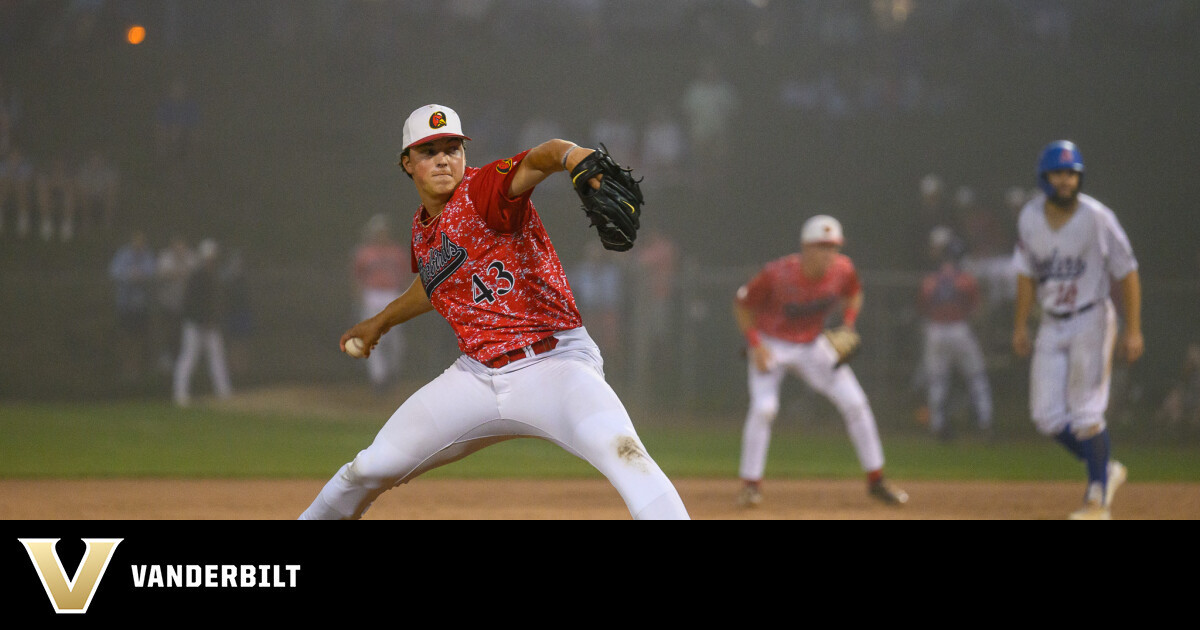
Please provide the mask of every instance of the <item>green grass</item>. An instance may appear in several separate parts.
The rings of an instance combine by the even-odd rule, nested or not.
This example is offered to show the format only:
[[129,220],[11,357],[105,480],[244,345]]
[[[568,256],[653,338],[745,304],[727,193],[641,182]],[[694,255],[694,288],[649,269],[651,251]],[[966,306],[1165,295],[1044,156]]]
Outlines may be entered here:
[[[354,411],[335,418],[315,413],[251,412],[199,408],[179,410],[167,403],[130,401],[105,403],[0,403],[0,478],[216,477],[221,478],[326,478],[369,443],[387,417]],[[1083,472],[1054,442],[1032,435],[988,445],[968,440],[944,445],[916,432],[895,434],[883,433],[888,474],[894,478],[916,480],[1074,480]],[[736,477],[740,446],[740,423],[723,420],[664,426],[645,422],[638,430],[651,455],[671,477]],[[852,478],[861,475],[850,442],[840,425],[816,429],[780,422],[773,436],[767,471],[770,478]],[[550,443],[539,440],[513,440],[492,447],[428,474],[432,478],[586,478],[600,475],[591,467]],[[1138,481],[1200,482],[1200,449],[1194,445],[1123,443],[1115,436],[1114,454],[1128,465]]]

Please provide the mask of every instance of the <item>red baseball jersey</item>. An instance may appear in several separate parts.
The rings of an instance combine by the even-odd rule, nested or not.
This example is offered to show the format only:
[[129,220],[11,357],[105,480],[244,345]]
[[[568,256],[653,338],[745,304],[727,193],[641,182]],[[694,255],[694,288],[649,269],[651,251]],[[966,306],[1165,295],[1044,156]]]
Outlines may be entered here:
[[769,263],[752,279],[738,290],[737,297],[739,304],[751,310],[755,316],[755,327],[763,333],[782,340],[798,343],[808,343],[814,340],[824,328],[829,315],[860,291],[861,287],[857,272],[850,258],[843,254],[837,254],[823,276],[813,279],[803,274],[802,255],[798,253],[786,256]]
[[978,284],[973,276],[963,271],[950,269],[929,274],[923,278],[919,295],[918,306],[922,314],[932,322],[949,323],[967,320],[980,303],[980,294]]
[[363,288],[372,289],[404,291],[411,280],[407,267],[409,262],[401,245],[392,243],[371,243],[361,246],[356,250],[354,258],[354,274],[358,282]]
[[461,352],[482,362],[533,343],[557,332],[582,326],[582,321],[561,263],[530,198],[532,189],[513,199],[507,194],[514,172],[527,151],[507,159],[498,160],[479,168],[466,167],[463,178],[440,215],[430,220],[423,206],[415,213],[412,230],[412,270],[420,276],[433,307],[453,326]]

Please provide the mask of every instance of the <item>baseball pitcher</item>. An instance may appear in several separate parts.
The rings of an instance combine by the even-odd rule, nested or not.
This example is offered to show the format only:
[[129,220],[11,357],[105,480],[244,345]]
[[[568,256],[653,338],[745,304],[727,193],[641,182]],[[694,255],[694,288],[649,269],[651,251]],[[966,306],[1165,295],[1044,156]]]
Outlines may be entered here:
[[677,490],[645,449],[622,403],[605,380],[600,351],[584,327],[563,267],[530,198],[535,186],[554,173],[565,171],[604,247],[622,252],[632,247],[640,221],[642,199],[638,183],[601,148],[594,150],[556,139],[477,168],[466,166],[465,136],[457,112],[437,104],[416,108],[404,124],[400,165],[412,180],[422,203],[412,219],[411,266],[417,276],[408,290],[377,314],[353,326],[338,341],[343,352],[350,339],[359,339],[368,353],[390,329],[434,309],[453,326],[462,355],[449,368],[402,403],[379,432],[374,442],[338,471],[302,515],[301,519],[357,519],[384,491],[495,443],[519,437],[533,437],[550,441],[594,466],[614,485],[634,519],[689,519]]

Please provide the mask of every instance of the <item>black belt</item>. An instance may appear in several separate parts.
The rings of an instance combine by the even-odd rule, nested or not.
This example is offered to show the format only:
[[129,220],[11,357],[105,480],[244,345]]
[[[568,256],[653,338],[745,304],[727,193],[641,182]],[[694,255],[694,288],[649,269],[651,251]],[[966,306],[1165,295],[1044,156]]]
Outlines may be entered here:
[[1100,303],[1097,300],[1084,306],[1072,312],[1066,313],[1061,313],[1047,312],[1047,314],[1056,319],[1061,320],[1066,320],[1088,311],[1098,304]]

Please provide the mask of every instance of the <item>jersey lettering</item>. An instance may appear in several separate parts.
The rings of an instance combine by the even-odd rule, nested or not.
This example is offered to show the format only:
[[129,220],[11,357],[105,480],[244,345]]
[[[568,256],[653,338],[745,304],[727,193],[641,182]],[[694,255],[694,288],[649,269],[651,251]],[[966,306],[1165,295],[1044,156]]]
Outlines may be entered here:
[[1052,280],[1072,280],[1083,275],[1087,268],[1087,264],[1081,256],[1061,256],[1058,250],[1054,249],[1048,258],[1040,258],[1034,257],[1033,266],[1038,282],[1042,283]]
[[427,258],[418,258],[418,268],[426,293],[431,296],[436,288],[467,261],[467,251],[456,244],[443,232],[441,246],[430,250]]

